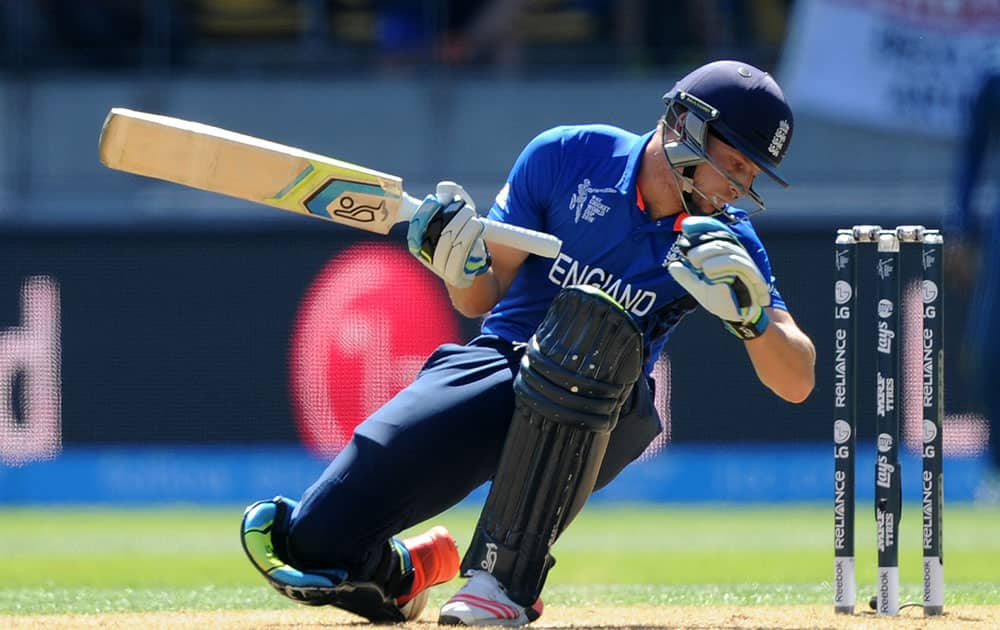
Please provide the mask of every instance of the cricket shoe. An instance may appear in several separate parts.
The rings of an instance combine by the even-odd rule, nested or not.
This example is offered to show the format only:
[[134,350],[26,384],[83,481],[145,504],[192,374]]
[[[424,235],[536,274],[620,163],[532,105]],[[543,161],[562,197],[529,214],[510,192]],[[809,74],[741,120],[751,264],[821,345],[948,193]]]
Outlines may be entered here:
[[542,614],[543,604],[540,598],[527,608],[516,603],[508,597],[502,585],[488,572],[475,570],[470,572],[470,577],[467,583],[441,608],[438,625],[494,626],[520,627],[537,620]]
[[384,584],[350,580],[346,571],[336,569],[301,571],[288,563],[283,552],[289,517],[297,502],[280,497],[258,502],[245,509],[241,530],[241,540],[245,553],[258,570],[279,593],[299,603],[315,606],[331,605],[361,616],[375,623],[397,623],[417,619],[426,605],[428,587],[452,579],[457,574],[460,562],[455,542],[444,527],[436,527],[422,535],[403,541],[392,539],[388,544],[399,561],[399,577],[389,580],[398,586],[410,582],[406,595],[395,598],[388,595]]

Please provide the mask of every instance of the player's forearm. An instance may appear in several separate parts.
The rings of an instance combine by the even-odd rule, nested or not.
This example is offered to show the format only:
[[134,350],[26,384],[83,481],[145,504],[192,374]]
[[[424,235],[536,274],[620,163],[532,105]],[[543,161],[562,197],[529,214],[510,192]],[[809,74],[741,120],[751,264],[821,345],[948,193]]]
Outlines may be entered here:
[[477,276],[468,288],[458,288],[446,283],[450,298],[455,309],[465,316],[472,318],[481,316],[489,312],[499,302],[511,285],[517,273],[527,256],[525,252],[490,241],[490,248],[492,263],[487,272]]
[[773,320],[761,337],[747,341],[745,345],[759,379],[766,386],[782,398],[792,403],[801,403],[811,394],[815,383],[815,349],[811,341],[794,323]]
[[464,317],[475,318],[486,314],[494,307],[499,300],[501,294],[499,284],[492,269],[486,273],[477,277],[468,288],[458,288],[445,283],[453,306]]

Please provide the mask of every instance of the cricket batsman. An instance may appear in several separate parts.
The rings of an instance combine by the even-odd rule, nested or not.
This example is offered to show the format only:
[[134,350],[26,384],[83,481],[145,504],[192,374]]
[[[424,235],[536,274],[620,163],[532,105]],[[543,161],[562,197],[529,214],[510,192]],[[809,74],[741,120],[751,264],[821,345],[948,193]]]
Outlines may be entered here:
[[[428,359],[414,381],[359,425],[351,441],[299,500],[278,497],[248,506],[242,521],[242,543],[251,562],[280,593],[306,604],[336,606],[379,624],[415,620],[425,607],[428,589],[460,574],[467,580],[439,612],[439,624],[522,627],[542,614],[541,592],[555,560],[551,549],[594,491],[611,482],[661,431],[650,372],[670,334],[687,313],[703,307],[744,347],[761,383],[792,404],[805,400],[813,389],[815,353],[811,340],[798,328],[779,292],[768,257],[747,212],[729,204],[744,197],[760,212],[766,205],[751,185],[761,172],[786,187],[777,169],[788,150],[795,122],[779,85],[763,70],[739,61],[717,61],[693,70],[664,95],[665,112],[654,128],[640,136],[608,125],[560,126],[541,133],[522,150],[488,215],[492,219],[553,234],[563,240],[562,252],[554,261],[484,241],[474,203],[459,185],[442,181],[410,221],[407,238],[410,252],[444,281],[455,308],[466,317],[484,317],[480,335],[465,344],[442,345]],[[463,559],[443,526],[401,541],[396,534],[450,508],[487,480],[493,483]],[[685,357],[703,364],[706,392],[717,391],[729,376],[716,371],[709,356]]]

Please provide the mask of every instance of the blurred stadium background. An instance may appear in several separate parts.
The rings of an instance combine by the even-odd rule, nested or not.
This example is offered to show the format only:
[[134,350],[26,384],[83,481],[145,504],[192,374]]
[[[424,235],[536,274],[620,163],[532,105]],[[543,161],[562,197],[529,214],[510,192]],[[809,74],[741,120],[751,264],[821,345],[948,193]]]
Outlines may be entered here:
[[[740,346],[707,316],[684,321],[660,365],[665,439],[597,498],[607,502],[824,502],[832,495],[832,241],[835,228],[860,223],[937,225],[952,203],[955,153],[970,91],[989,48],[1000,36],[1000,8],[995,3],[876,0],[486,0],[474,1],[264,0],[18,0],[0,7],[0,506],[234,504],[304,490],[365,414],[409,380],[431,348],[446,340],[474,335],[478,323],[454,315],[439,284],[407,255],[400,235],[386,239],[104,169],[97,160],[97,136],[109,107],[122,106],[206,122],[400,174],[412,195],[424,194],[441,178],[462,182],[484,208],[489,205],[522,145],[549,125],[606,121],[642,133],[661,115],[660,95],[690,68],[715,58],[741,58],[775,73],[796,110],[797,124],[785,172],[794,186],[787,192],[759,183],[770,209],[757,220],[787,302],[818,348],[817,389],[804,405],[785,405],[759,386]],[[947,291],[946,500],[973,502],[986,467],[987,424],[962,372],[961,349],[967,295]],[[367,265],[393,265],[402,281],[393,287],[371,284]],[[874,443],[870,425],[861,434],[860,480],[868,479]],[[908,445],[916,445],[919,407],[906,403]],[[917,497],[916,460],[909,452],[906,497]],[[915,400],[920,386],[917,373],[904,390]],[[859,480],[862,498],[873,488]]]

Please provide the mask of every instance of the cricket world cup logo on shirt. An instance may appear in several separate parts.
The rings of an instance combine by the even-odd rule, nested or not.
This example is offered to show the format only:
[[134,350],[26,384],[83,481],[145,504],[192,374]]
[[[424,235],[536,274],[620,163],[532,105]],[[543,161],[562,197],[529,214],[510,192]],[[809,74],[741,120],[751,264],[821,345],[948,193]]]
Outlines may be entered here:
[[574,223],[579,223],[581,219],[593,224],[596,217],[603,216],[610,210],[610,206],[604,203],[595,193],[614,193],[617,189],[610,187],[597,189],[592,187],[590,178],[585,178],[577,187],[577,192],[571,196],[569,208],[575,211]]

